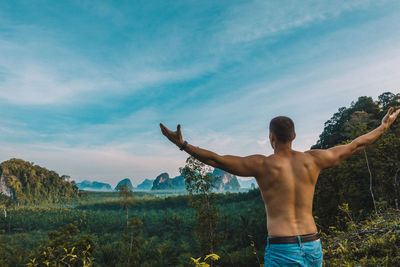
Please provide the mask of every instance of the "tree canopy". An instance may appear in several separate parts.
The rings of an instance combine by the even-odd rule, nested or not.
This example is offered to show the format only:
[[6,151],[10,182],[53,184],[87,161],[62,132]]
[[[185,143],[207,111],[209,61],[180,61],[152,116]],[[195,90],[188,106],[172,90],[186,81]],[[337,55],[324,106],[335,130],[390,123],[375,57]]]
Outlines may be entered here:
[[[326,226],[335,224],[335,217],[338,212],[337,207],[343,203],[349,203],[350,208],[362,217],[374,208],[370,187],[370,174],[372,178],[372,191],[377,201],[384,202],[387,206],[398,207],[400,196],[399,184],[400,176],[400,119],[397,119],[393,125],[373,144],[366,148],[365,152],[361,151],[352,156],[334,168],[327,169],[321,172],[317,183],[314,201],[315,215],[319,217],[319,223]],[[380,95],[377,100],[365,96],[359,97],[357,101],[351,103],[350,108],[342,107],[325,123],[325,127],[319,139],[312,149],[320,148],[324,149],[349,142],[355,138],[379,126],[389,107],[400,107],[400,95],[387,92]],[[371,175],[367,165],[367,159],[370,167]]]
[[7,186],[11,188],[15,200],[20,203],[58,202],[76,197],[78,193],[78,189],[74,182],[69,182],[68,176],[64,175],[60,177],[55,171],[51,171],[47,169],[21,159],[17,159],[13,158],[0,164],[0,172],[3,177],[5,177]]

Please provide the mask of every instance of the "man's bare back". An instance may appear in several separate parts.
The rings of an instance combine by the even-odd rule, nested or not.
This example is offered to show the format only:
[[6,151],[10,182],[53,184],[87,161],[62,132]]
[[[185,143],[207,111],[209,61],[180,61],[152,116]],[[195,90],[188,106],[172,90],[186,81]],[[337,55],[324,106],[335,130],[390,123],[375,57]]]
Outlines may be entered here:
[[180,125],[177,126],[177,131],[173,132],[160,123],[162,133],[177,146],[205,164],[224,170],[235,175],[252,177],[256,178],[266,209],[268,235],[273,236],[294,236],[315,233],[317,229],[312,214],[312,206],[315,187],[319,173],[323,169],[335,166],[348,157],[372,143],[392,124],[400,113],[400,109],[396,111],[391,107],[379,127],[368,133],[355,139],[351,143],[337,146],[324,150],[311,150],[304,152],[299,152],[292,149],[292,142],[295,137],[294,128],[290,131],[282,131],[284,124],[271,127],[273,120],[280,118],[287,118],[293,123],[288,117],[278,117],[272,120],[270,126],[270,141],[275,153],[269,156],[259,155],[254,155],[243,157],[228,155],[221,156],[211,151],[193,146],[183,141]]
[[320,170],[317,166],[313,157],[310,153],[305,153],[291,150],[277,153],[264,158],[264,171],[260,175],[256,177],[262,197],[264,201],[267,215],[267,228],[270,236],[288,236],[308,234],[318,232],[312,214],[312,205],[315,186],[318,176]]

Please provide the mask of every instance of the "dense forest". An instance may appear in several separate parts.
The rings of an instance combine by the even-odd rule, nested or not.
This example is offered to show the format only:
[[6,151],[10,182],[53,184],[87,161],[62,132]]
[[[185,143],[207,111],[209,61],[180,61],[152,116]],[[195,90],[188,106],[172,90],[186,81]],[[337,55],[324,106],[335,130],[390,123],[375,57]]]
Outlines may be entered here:
[[[397,119],[391,127],[373,144],[349,158],[336,167],[327,169],[321,172],[317,183],[314,201],[314,210],[319,222],[323,226],[328,226],[336,223],[334,214],[338,214],[338,206],[344,203],[348,203],[351,210],[355,211],[361,219],[365,218],[374,208],[374,201],[383,203],[389,207],[399,208],[400,192],[400,119]],[[389,107],[395,107],[400,108],[400,95],[387,92],[380,95],[376,101],[369,97],[361,97],[348,108],[342,107],[325,124],[324,130],[314,148],[328,148],[340,144],[348,143],[355,138],[379,126]]]
[[[261,266],[263,261],[266,233],[265,209],[258,188],[244,193],[216,193],[212,191],[212,178],[207,167],[189,158],[181,170],[189,194],[159,198],[150,193],[132,192],[126,188],[110,193],[78,193],[73,185],[55,173],[19,160],[11,160],[1,165],[2,173],[21,184],[13,187],[16,200],[3,199],[1,204],[4,212],[0,217],[0,266],[205,266],[202,262],[215,266]],[[326,266],[400,266],[400,212],[398,208],[400,169],[400,123],[398,119],[385,134],[367,149],[354,155],[336,167],[321,172],[316,188],[314,206],[314,215],[321,234]],[[349,142],[356,137],[378,126],[389,106],[400,107],[400,94],[384,93],[375,100],[369,97],[361,97],[348,107],[341,108],[325,124],[325,128],[313,149],[326,148]]]
[[0,164],[0,174],[6,185],[11,189],[12,199],[21,204],[67,201],[78,196],[78,189],[73,182],[68,181],[70,177],[66,175],[60,177],[55,171],[51,171],[47,169],[21,159],[11,159]]

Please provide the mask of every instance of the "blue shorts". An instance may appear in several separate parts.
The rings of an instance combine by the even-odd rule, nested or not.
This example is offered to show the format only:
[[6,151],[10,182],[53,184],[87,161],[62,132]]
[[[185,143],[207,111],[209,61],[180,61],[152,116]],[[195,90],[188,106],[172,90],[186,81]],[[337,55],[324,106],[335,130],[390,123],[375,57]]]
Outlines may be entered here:
[[299,242],[295,244],[270,244],[268,240],[272,237],[267,237],[267,245],[265,251],[265,267],[270,266],[288,266],[321,267],[323,262],[323,255],[321,243],[319,239],[309,242],[302,243],[299,236],[297,236]]

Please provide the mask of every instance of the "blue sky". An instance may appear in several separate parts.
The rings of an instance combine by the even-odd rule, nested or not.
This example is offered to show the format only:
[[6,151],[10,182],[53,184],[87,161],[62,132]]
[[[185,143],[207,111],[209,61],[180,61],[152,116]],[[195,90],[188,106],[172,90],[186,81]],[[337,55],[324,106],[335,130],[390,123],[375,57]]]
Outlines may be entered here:
[[190,143],[224,154],[248,155],[258,153],[268,154],[272,152],[267,141],[269,120],[278,114],[292,117],[296,124],[297,138],[293,145],[295,149],[306,150],[316,142],[325,122],[340,107],[348,105],[362,95],[376,97],[386,91],[399,92],[400,74],[400,3],[396,1],[365,1],[5,1],[0,8],[0,161],[15,157],[31,161],[63,174],[70,174],[77,182],[86,179],[108,182],[114,185],[123,178],[130,177],[135,185],[145,178],[153,178],[164,171],[177,175],[187,156],[163,138],[158,128],[159,121],[172,128],[181,123],[184,136]]

